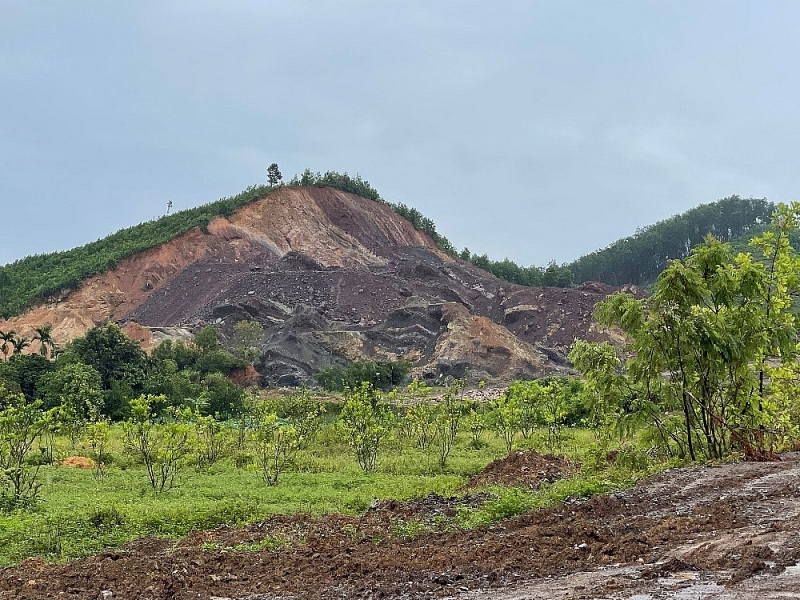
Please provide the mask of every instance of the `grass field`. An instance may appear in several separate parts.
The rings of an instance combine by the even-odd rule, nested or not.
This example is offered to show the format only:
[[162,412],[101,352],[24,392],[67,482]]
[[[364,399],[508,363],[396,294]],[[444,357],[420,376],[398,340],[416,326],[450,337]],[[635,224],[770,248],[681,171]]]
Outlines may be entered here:
[[[329,513],[358,514],[366,510],[375,498],[404,500],[431,494],[453,495],[468,478],[482,470],[489,462],[506,454],[502,441],[486,431],[482,448],[473,449],[468,433],[460,433],[445,469],[440,468],[434,449],[418,450],[411,440],[402,438],[395,432],[380,450],[377,473],[363,474],[352,452],[333,424],[324,426],[310,448],[300,452],[290,470],[281,474],[278,486],[266,486],[253,470],[235,466],[233,457],[227,457],[201,472],[190,463],[182,466],[173,489],[161,493],[153,492],[143,466],[135,463],[123,450],[119,430],[115,428],[111,450],[112,462],[103,481],[97,481],[93,470],[50,465],[40,467],[41,499],[30,508],[0,514],[0,565],[13,565],[32,556],[56,561],[84,556],[138,538],[151,535],[179,538],[194,530],[259,521],[273,514],[307,513],[316,516]],[[583,469],[580,474],[536,491],[493,489],[496,498],[462,519],[463,526],[480,525],[573,496],[590,495],[626,485],[649,469],[605,468]],[[593,438],[587,430],[568,430],[563,449],[573,460],[589,461]],[[73,450],[65,439],[58,442],[59,456],[89,454],[80,445]],[[518,447],[537,447],[537,435],[528,440],[520,440]]]

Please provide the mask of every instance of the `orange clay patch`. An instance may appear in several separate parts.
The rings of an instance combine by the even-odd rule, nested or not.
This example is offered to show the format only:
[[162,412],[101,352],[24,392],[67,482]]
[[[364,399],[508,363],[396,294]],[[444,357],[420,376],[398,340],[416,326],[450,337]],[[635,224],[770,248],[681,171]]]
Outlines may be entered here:
[[89,458],[80,456],[72,456],[66,458],[62,461],[62,465],[68,467],[75,467],[83,469],[91,469],[95,467],[95,461]]

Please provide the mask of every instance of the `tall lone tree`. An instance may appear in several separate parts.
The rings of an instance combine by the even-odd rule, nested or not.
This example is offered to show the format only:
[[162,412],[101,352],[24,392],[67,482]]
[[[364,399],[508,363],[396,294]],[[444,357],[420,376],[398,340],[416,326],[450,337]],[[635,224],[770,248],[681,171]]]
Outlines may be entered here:
[[270,186],[278,185],[282,182],[283,177],[280,171],[277,163],[272,163],[268,168],[268,181]]

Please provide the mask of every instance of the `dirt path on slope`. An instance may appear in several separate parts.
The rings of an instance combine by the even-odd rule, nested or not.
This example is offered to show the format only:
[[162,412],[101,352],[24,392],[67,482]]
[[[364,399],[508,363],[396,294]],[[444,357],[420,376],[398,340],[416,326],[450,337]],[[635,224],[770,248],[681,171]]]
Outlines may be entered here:
[[[571,502],[498,523],[492,528],[469,531],[447,530],[448,519],[463,505],[473,506],[483,499],[477,494],[456,500],[434,496],[408,503],[381,502],[360,519],[338,516],[316,519],[306,516],[278,517],[243,528],[224,528],[195,534],[177,543],[153,539],[141,540],[114,551],[63,565],[50,565],[31,560],[17,568],[0,569],[0,599],[68,598],[183,599],[193,598],[316,599],[452,597],[467,600],[541,598],[627,598],[638,600],[661,598],[800,598],[800,569],[795,568],[800,558],[800,454],[788,454],[776,463],[741,463],[704,468],[696,467],[665,472],[624,492]],[[251,550],[266,538],[289,544],[283,550]],[[403,537],[417,520],[440,531]]]

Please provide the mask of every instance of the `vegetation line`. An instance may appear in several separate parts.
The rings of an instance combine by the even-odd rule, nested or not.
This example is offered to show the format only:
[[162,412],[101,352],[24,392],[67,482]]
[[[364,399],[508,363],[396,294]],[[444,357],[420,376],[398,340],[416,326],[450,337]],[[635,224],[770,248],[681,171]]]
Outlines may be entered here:
[[[584,256],[570,264],[523,267],[511,260],[493,261],[485,254],[479,255],[466,248],[458,252],[449,240],[438,232],[434,222],[415,208],[385,200],[372,185],[361,177],[329,171],[324,173],[307,170],[291,179],[287,186],[333,187],[384,204],[411,223],[416,229],[428,234],[440,249],[450,255],[465,260],[503,280],[521,285],[567,287],[576,282],[597,280],[613,285],[650,285],[671,259],[684,259],[708,232],[723,241],[736,243],[763,229],[776,207],[764,199],[744,199],[734,196],[696,208],[638,231],[635,235],[619,240],[606,248]],[[116,266],[119,261],[168,241],[198,226],[206,232],[208,223],[217,216],[229,216],[237,209],[266,196],[281,179],[278,172],[269,174],[272,185],[253,185],[239,194],[127,228],[91,243],[70,250],[30,256],[0,267],[0,317],[7,318],[20,314],[35,302],[76,287],[87,278]]]
[[[169,241],[195,227],[207,232],[208,222],[219,216],[230,216],[237,209],[264,197],[276,187],[269,185],[253,185],[237,195],[168,215],[124,229],[91,243],[69,250],[29,256],[4,266],[0,266],[0,318],[8,318],[20,314],[35,302],[76,287],[87,278],[115,267],[119,261]],[[537,267],[520,267],[507,259],[501,262],[491,261],[486,255],[478,256],[465,249],[459,254],[447,238],[437,232],[434,222],[412,207],[387,201],[364,178],[329,171],[323,174],[306,170],[288,182],[288,186],[331,187],[384,204],[411,223],[415,228],[428,234],[441,250],[453,256],[459,256],[503,279],[525,285],[570,285],[572,279],[564,269],[553,264],[544,269]],[[271,175],[270,180],[276,182],[280,180]]]

